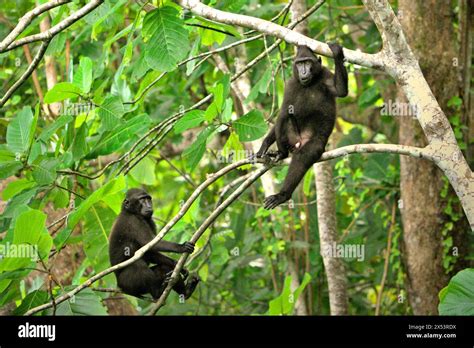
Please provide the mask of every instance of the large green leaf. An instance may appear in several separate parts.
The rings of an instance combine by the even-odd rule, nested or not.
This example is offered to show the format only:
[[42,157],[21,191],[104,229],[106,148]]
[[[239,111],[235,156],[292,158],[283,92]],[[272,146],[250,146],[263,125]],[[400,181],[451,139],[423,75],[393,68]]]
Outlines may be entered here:
[[198,126],[205,120],[204,113],[202,110],[193,110],[188,112],[181,118],[178,121],[174,126],[174,129],[176,133],[181,133],[188,129],[193,128]]
[[[52,245],[52,239],[45,227],[46,215],[40,211],[31,209],[20,214],[16,220],[13,236],[13,242],[9,246],[12,253],[15,247],[16,252],[29,248],[29,255],[20,254],[12,257],[7,257],[0,261],[0,271],[13,270],[22,267],[24,267],[33,261],[39,254],[42,258],[47,257]],[[33,249],[32,247],[36,247],[37,249]]]
[[177,63],[185,58],[189,49],[188,31],[184,28],[184,22],[179,16],[179,11],[170,6],[164,6],[150,12],[145,16],[143,24],[143,35],[147,40],[145,51],[145,58],[149,66],[155,70],[164,71],[172,71],[177,67]]
[[49,296],[49,295],[46,291],[40,290],[35,290],[26,296],[22,301],[20,305],[14,310],[13,314],[16,315],[23,315],[29,310],[32,308],[36,307],[45,303],[48,302]]
[[440,302],[438,308],[440,315],[474,315],[474,268],[470,268],[461,271],[452,278],[449,283],[448,286],[441,290],[439,294]]
[[94,192],[86,199],[79,205],[75,212],[71,214],[68,220],[68,227],[72,228],[78,223],[85,213],[87,211],[96,203],[100,201],[105,197],[109,195],[114,194],[119,191],[123,190],[125,186],[125,181],[123,175],[110,181],[106,184]]
[[79,67],[74,75],[73,83],[82,90],[83,93],[86,94],[90,91],[90,88],[92,84],[92,68],[93,64],[91,59],[88,57],[82,57],[80,61]]
[[116,127],[124,113],[124,108],[123,104],[118,96],[108,96],[100,106],[98,113],[102,121],[102,125],[106,130],[110,130]]
[[57,178],[56,169],[59,164],[59,160],[52,158],[47,158],[42,160],[37,164],[32,164],[33,169],[32,174],[35,181],[40,185],[46,185],[50,184]]
[[87,148],[86,137],[88,133],[87,123],[85,121],[79,128],[76,132],[73,143],[71,149],[74,161],[77,161],[83,157],[87,152]]
[[263,117],[262,113],[258,110],[253,110],[241,117],[237,120],[233,122],[233,126],[241,141],[245,142],[249,141],[253,141],[263,136],[268,131],[268,127]]
[[3,200],[6,201],[13,197],[14,196],[18,193],[26,189],[28,189],[35,186],[37,184],[36,183],[25,178],[23,178],[10,182],[7,187],[3,190],[2,195]]
[[[107,315],[107,310],[101,302],[101,298],[91,289],[85,289],[80,292],[76,294],[71,298],[59,304],[56,309],[56,315]],[[65,292],[73,290],[74,286],[70,286],[65,288]],[[48,314],[52,315],[52,310],[48,309]]]
[[156,185],[156,177],[155,170],[156,162],[149,157],[145,157],[135,166],[134,166],[130,172],[131,176],[138,182],[144,185]]
[[269,303],[269,308],[268,315],[291,315],[293,312],[295,304],[301,293],[312,278],[308,273],[305,273],[304,277],[299,287],[293,292],[291,290],[291,276],[286,276],[284,283],[284,287],[281,294],[276,298]]
[[61,101],[69,98],[73,98],[77,96],[81,95],[81,89],[72,83],[66,82],[62,82],[57,84],[50,90],[46,94],[44,98],[44,103],[48,104]]
[[59,129],[67,124],[73,120],[73,117],[70,115],[62,115],[51,124],[43,130],[38,138],[39,140],[46,141]]
[[34,119],[32,111],[30,107],[24,107],[18,114],[10,123],[7,128],[7,145],[10,150],[15,153],[23,153],[27,151],[30,143],[32,130],[32,126]]
[[109,208],[104,206],[104,204],[97,204],[84,215],[84,227],[82,231],[83,239],[84,251],[92,266],[96,272],[101,271],[110,266],[108,248],[108,235],[110,232],[115,219],[117,215]]
[[208,127],[202,131],[192,145],[187,148],[183,153],[183,157],[186,161],[186,166],[188,170],[192,171],[197,165],[201,159],[204,154],[206,149],[206,145],[208,137],[213,133],[214,129],[213,127]]
[[13,160],[15,161],[10,161],[0,162],[0,179],[4,179],[9,177],[13,175],[20,170],[23,166],[23,164],[19,161],[17,161]]
[[126,142],[135,136],[135,134],[141,133],[145,131],[150,122],[150,117],[146,114],[141,114],[127,121],[124,125],[120,125],[112,130],[111,132],[105,134],[104,136],[97,144],[93,149],[88,157],[94,158],[100,155],[104,155],[112,153],[116,151],[122,147]]

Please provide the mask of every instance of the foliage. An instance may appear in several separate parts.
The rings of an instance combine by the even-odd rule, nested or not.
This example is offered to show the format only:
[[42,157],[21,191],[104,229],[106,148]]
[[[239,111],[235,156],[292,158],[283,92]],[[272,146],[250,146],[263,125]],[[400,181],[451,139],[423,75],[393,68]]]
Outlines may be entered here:
[[440,299],[439,310],[440,315],[474,315],[474,268],[463,270],[456,274],[450,281],[448,285],[440,291],[439,296]]
[[[232,76],[274,42],[270,36],[243,44],[245,55],[233,48],[219,54],[229,71],[219,70],[210,55],[193,57],[249,37],[242,30],[191,15],[170,1],[158,1],[159,7],[147,13],[138,2],[106,0],[103,5],[53,39],[47,51],[56,71],[57,83],[48,89],[44,62],[36,70],[41,92],[29,78],[3,107],[0,122],[0,176],[3,213],[0,218],[2,256],[13,245],[36,245],[39,259],[5,257],[0,260],[0,306],[13,305],[15,314],[20,315],[81,283],[109,266],[107,239],[127,188],[144,187],[153,197],[158,229],[173,217],[198,184],[224,165],[223,161],[244,152],[249,142],[263,139],[282,100],[285,80],[291,75],[291,66],[280,58],[291,58],[294,48],[283,43],[247,71],[250,86],[243,113],[231,88]],[[291,315],[298,297],[308,301],[313,314],[329,314],[328,293],[319,245],[314,177],[310,172],[294,196],[295,206],[284,208],[277,214],[259,208],[265,193],[258,182],[227,209],[197,243],[196,252],[202,252],[187,267],[203,279],[194,296],[183,304],[172,294],[159,314],[252,314]],[[399,199],[399,159],[394,155],[373,154],[345,157],[332,161],[337,198],[336,214],[342,243],[364,245],[364,260],[346,259],[350,286],[350,313],[367,315],[374,313],[375,303],[372,289],[380,285],[392,207]],[[381,40],[366,12],[358,6],[344,7],[344,1],[330,1],[309,18],[309,35],[323,41],[339,40],[344,47],[374,53],[381,47]],[[175,225],[165,239],[185,242],[214,208],[222,189],[240,175],[248,172],[250,166],[231,173],[204,192],[183,219]],[[384,314],[406,314],[410,309],[396,298],[404,291],[404,276],[400,256],[400,218],[397,214],[390,258],[391,265],[385,286]],[[350,66],[351,76],[358,72],[361,93],[352,79],[350,95],[341,104],[356,104],[361,110],[380,102],[380,92],[388,78],[376,81],[364,68]],[[109,312],[105,299],[115,295],[86,289],[56,308],[56,314],[103,315]],[[213,7],[271,20],[285,5],[285,1],[210,1]],[[338,146],[371,142],[388,142],[387,136],[362,126],[339,120]],[[0,54],[1,79],[10,86],[29,65],[20,48]],[[14,23],[37,3],[32,0],[2,3],[5,22]],[[67,17],[84,3],[77,1],[51,10],[52,25]],[[127,297],[121,302],[144,314],[149,309],[150,301]],[[290,261],[299,266],[299,288],[291,292],[291,279],[286,273]],[[92,287],[117,287],[112,274],[94,283]],[[362,23],[364,35],[351,35],[349,28],[354,21]],[[279,185],[288,168],[284,167],[272,169]],[[51,269],[59,269],[61,276],[48,285],[47,276]],[[28,33],[36,33],[44,14],[34,20]],[[63,254],[69,251],[75,255],[72,267]],[[276,22],[287,25],[291,17],[285,14]],[[0,25],[0,37],[6,37],[10,29]],[[51,309],[38,313],[45,316],[53,313]],[[450,290],[445,290],[445,299],[451,299]],[[324,63],[332,67],[332,59],[324,59]],[[31,44],[32,55],[37,49],[37,44]],[[209,95],[198,107],[191,107]]]

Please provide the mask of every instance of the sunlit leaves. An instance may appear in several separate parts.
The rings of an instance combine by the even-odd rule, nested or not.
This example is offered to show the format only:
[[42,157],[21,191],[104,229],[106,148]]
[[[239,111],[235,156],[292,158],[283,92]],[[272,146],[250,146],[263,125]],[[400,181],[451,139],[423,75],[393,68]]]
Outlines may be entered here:
[[206,148],[206,143],[209,137],[215,129],[212,127],[208,127],[201,132],[197,137],[193,144],[186,149],[183,153],[183,157],[186,161],[186,166],[188,170],[192,171],[197,165],[201,159],[205,152]]
[[461,271],[452,278],[447,286],[439,292],[440,303],[438,308],[441,315],[474,315],[474,269],[470,268]]
[[267,133],[268,127],[263,117],[262,113],[258,110],[253,110],[248,113],[237,120],[233,122],[233,127],[238,135],[240,140],[244,142],[251,141],[258,139]]
[[7,145],[10,150],[15,153],[22,153],[26,152],[29,146],[30,142],[32,138],[33,131],[32,127],[34,120],[33,113],[29,107],[24,107],[10,123],[7,128]]
[[307,273],[305,273],[304,277],[299,287],[295,291],[291,291],[291,276],[287,276],[285,279],[284,286],[281,295],[280,295],[269,303],[269,308],[268,315],[289,315],[293,314],[295,304],[301,293],[310,281],[312,277]]
[[171,71],[175,69],[179,61],[185,58],[189,48],[188,32],[184,27],[184,22],[179,16],[179,11],[170,6],[164,6],[150,12],[145,16],[143,24],[143,35],[146,40],[145,58],[149,66],[155,70],[166,71]]
[[47,92],[44,98],[44,103],[48,104],[65,100],[66,99],[73,98],[81,95],[81,89],[76,85],[72,83],[66,82],[62,82],[57,84],[51,89]]
[[174,126],[174,129],[176,133],[181,133],[188,129],[193,128],[198,126],[203,122],[205,121],[205,115],[203,111],[201,110],[192,110],[183,115]]
[[124,115],[124,107],[119,97],[115,96],[108,96],[100,106],[99,109],[98,114],[101,119],[102,123],[102,127],[106,130],[110,130],[116,126],[120,122],[120,118]]
[[131,139],[137,134],[144,133],[150,122],[149,116],[145,114],[141,114],[128,120],[125,124],[116,126],[111,132],[104,133],[104,137],[100,139],[87,157],[94,158],[100,155],[104,155],[112,153],[122,147],[127,141]]
[[93,65],[92,60],[88,57],[81,57],[79,67],[77,71],[74,75],[74,84],[81,89],[84,94],[87,94],[90,90],[92,83],[92,69]]

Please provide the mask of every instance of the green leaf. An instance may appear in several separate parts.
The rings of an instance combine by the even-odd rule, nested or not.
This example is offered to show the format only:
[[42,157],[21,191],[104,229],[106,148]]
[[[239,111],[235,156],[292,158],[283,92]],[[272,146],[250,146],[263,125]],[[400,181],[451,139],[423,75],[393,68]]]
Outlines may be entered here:
[[33,168],[32,175],[35,181],[40,185],[47,185],[51,184],[57,178],[56,169],[59,163],[57,159],[47,158],[49,159],[44,159],[38,164],[32,164]]
[[108,96],[99,108],[98,114],[102,121],[102,125],[106,130],[110,130],[116,127],[124,113],[124,108],[123,104],[118,96]]
[[149,66],[155,70],[164,71],[171,71],[177,68],[177,63],[185,58],[189,49],[188,31],[184,27],[184,22],[179,16],[179,11],[170,6],[164,6],[148,13],[145,17],[143,23],[143,29],[142,33],[144,38],[148,39],[145,50],[145,58]]
[[79,87],[84,94],[87,94],[90,90],[92,83],[92,67],[93,65],[92,60],[88,57],[81,57],[79,67],[74,75],[73,83],[78,87]]
[[295,304],[304,289],[311,280],[311,276],[307,273],[305,273],[304,277],[299,286],[293,293],[291,290],[291,276],[286,276],[284,283],[284,287],[280,296],[271,301],[270,300],[268,315],[291,315],[293,312]]
[[[52,239],[45,227],[46,215],[40,211],[31,209],[22,213],[17,217],[13,234],[13,241],[10,247],[16,246],[16,250],[23,250],[23,257],[18,256],[6,257],[0,261],[0,271],[13,270],[24,267],[34,261],[38,255],[44,258],[48,256],[52,245]],[[29,250],[24,250],[29,248]]]
[[87,157],[90,158],[94,158],[100,155],[106,155],[114,152],[120,149],[127,141],[131,139],[137,134],[144,133],[150,122],[150,117],[146,114],[141,114],[127,121],[124,125],[119,125],[109,132],[105,134],[103,138],[99,140],[96,145]]
[[223,110],[221,114],[221,121],[225,123],[231,121],[232,117],[233,106],[233,102],[231,98],[227,98],[224,104],[225,104]]
[[222,84],[220,82],[218,85],[213,88],[211,88],[211,92],[213,93],[213,101],[219,113],[220,112],[222,111],[223,104],[225,99],[224,98],[224,88]]
[[84,215],[84,227],[82,231],[83,239],[83,248],[87,258],[96,272],[99,272],[110,266],[108,247],[108,234],[111,230],[116,217],[116,215],[110,208],[97,204]]
[[239,140],[239,136],[234,132],[231,132],[231,133],[221,152],[223,157],[227,158],[232,155],[232,161],[237,161],[242,159],[245,157],[244,148],[242,144]]
[[66,82],[62,82],[53,86],[53,88],[47,92],[44,98],[44,103],[48,104],[61,101],[69,98],[73,98],[77,96],[81,95],[81,89],[72,83]]
[[460,107],[462,104],[462,99],[458,96],[452,96],[454,97],[450,98],[447,104],[448,107]]
[[8,161],[4,162],[0,162],[0,179],[5,179],[15,174],[21,169],[23,168],[23,164],[19,161]]
[[83,157],[87,152],[87,148],[86,137],[88,133],[87,123],[85,122],[84,122],[79,129],[78,129],[73,142],[71,150],[72,152],[74,162],[75,161],[77,161]]
[[37,191],[37,187],[33,187],[33,188],[25,190],[11,198],[8,203],[7,207],[5,209],[2,216],[4,218],[11,218],[15,216],[26,209],[29,209],[28,205],[32,198],[36,195]]
[[73,117],[70,115],[63,115],[58,118],[51,124],[43,130],[38,138],[39,140],[46,141],[50,139],[50,138],[56,131],[64,126],[73,120]]
[[219,113],[219,109],[214,100],[208,107],[205,112],[204,115],[205,120],[210,123],[212,122]]
[[438,308],[440,315],[474,315],[474,268],[470,268],[461,271],[454,276],[450,281],[447,287],[441,290],[439,294],[440,302]]
[[45,303],[48,302],[49,298],[49,294],[45,291],[41,290],[35,290],[29,294],[24,298],[19,306],[13,311],[13,315],[19,315],[19,316],[23,315],[29,310],[32,308],[36,307]]
[[37,184],[36,183],[25,178],[21,178],[23,179],[16,180],[9,183],[7,187],[3,190],[2,195],[3,200],[6,201],[22,191],[29,188],[33,187]]
[[252,88],[248,96],[245,101],[247,102],[247,103],[256,99],[259,93],[266,93],[270,84],[272,73],[272,68],[271,70],[270,68],[266,70],[262,76],[258,81]]
[[370,87],[364,90],[362,94],[360,96],[358,100],[358,106],[362,108],[371,105],[373,105],[375,102],[380,96],[379,88],[378,88],[377,84],[375,84]]
[[125,181],[123,175],[110,181],[106,184],[97,190],[92,193],[88,198],[84,200],[70,216],[68,220],[68,227],[73,228],[80,220],[87,211],[96,203],[102,200],[106,196],[114,194],[119,191],[123,190],[125,187]]
[[205,115],[204,111],[200,110],[192,110],[186,113],[185,113],[183,117],[178,120],[174,127],[175,132],[179,134],[180,133],[184,132],[185,130],[199,126],[204,120],[205,122]]
[[200,268],[199,269],[198,274],[202,281],[205,282],[206,282],[209,274],[209,267],[207,263]]
[[155,170],[156,162],[148,157],[144,157],[130,172],[131,176],[138,182],[145,185],[156,185],[156,177]]
[[201,131],[194,143],[183,152],[183,159],[185,159],[187,169],[191,171],[195,168],[201,159],[205,152],[206,148],[206,143],[208,138],[212,133],[214,131],[214,127],[209,127]]
[[267,133],[268,127],[263,117],[261,112],[258,110],[253,110],[248,113],[237,120],[233,122],[233,126],[241,141],[245,142],[249,141],[253,141],[261,137]]
[[[56,315],[77,315],[81,316],[96,315],[107,315],[107,311],[103,304],[102,305],[101,298],[91,289],[85,289],[80,292],[76,294],[71,298],[59,304],[56,309]],[[73,290],[75,286],[69,286],[65,288],[66,292]],[[51,315],[53,310],[49,309],[47,314]]]
[[7,136],[6,134],[8,148],[14,153],[25,153],[28,149],[30,142],[32,129],[33,119],[33,115],[32,111],[30,107],[24,107],[18,114],[10,123],[7,128]]

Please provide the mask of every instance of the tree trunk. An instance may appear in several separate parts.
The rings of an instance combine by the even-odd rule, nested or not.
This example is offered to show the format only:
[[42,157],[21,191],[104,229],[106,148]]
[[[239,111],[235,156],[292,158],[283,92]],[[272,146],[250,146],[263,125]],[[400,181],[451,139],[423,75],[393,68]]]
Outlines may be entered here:
[[324,250],[331,250],[333,246],[338,240],[335,205],[335,193],[333,183],[333,167],[330,161],[317,163],[314,167],[317,195],[318,227],[319,226],[320,247],[327,278],[330,306],[330,311],[332,315],[348,315],[347,281],[344,260],[324,252]]
[[[443,213],[444,204],[440,194],[443,187],[442,172],[430,162],[401,155],[400,159],[401,191],[401,210],[404,232],[404,256],[408,278],[407,290],[411,306],[415,315],[430,315],[437,314],[438,292],[446,285],[448,277],[443,266],[443,238],[442,231],[446,218]],[[451,6],[449,1],[400,0],[398,16],[406,34],[408,42],[419,62],[424,75],[445,114],[450,115],[447,105],[448,100],[455,95],[457,88],[457,72],[453,62],[455,53]],[[401,144],[424,147],[427,141],[416,119],[408,116],[401,116],[400,121],[399,138]],[[406,102],[401,93],[398,98]]]
[[[331,161],[325,161],[317,164],[313,166],[315,177],[317,196],[318,224],[319,228],[320,247],[322,251],[334,243],[338,241],[336,218],[336,211],[335,194],[333,184],[333,170]],[[344,315],[348,313],[347,282],[344,261],[340,258],[336,258],[321,252],[326,273],[330,303],[330,310],[332,315]],[[306,10],[305,0],[295,0],[291,6],[292,20],[295,20],[303,14]],[[304,35],[308,36],[307,23],[305,21],[296,26],[294,30]]]

